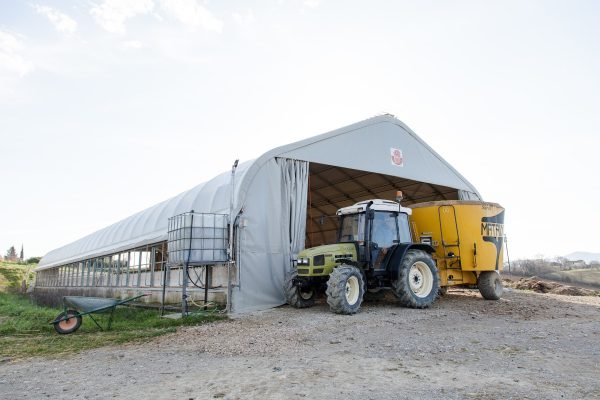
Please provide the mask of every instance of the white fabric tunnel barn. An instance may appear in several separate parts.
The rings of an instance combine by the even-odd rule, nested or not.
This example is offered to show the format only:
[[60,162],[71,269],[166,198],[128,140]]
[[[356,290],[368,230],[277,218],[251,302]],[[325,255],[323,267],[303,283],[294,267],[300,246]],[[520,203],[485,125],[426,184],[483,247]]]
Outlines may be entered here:
[[[337,226],[336,209],[370,198],[394,199],[397,190],[403,190],[405,205],[424,201],[460,199],[481,199],[479,193],[470,183],[404,124],[392,116],[382,115],[330,132],[271,150],[257,159],[240,164],[236,172],[233,213],[235,217],[234,251],[236,260],[234,285],[231,293],[232,311],[241,312],[270,308],[284,303],[282,282],[293,258],[302,248],[334,242]],[[180,290],[176,277],[165,273],[168,218],[191,210],[202,213],[229,213],[231,194],[230,173],[226,172],[190,190],[47,254],[38,265],[35,291],[59,293],[99,293],[91,289],[106,288],[106,293],[115,296],[134,289],[157,290],[164,284],[172,293]],[[101,279],[93,279],[92,272],[100,271]],[[212,291],[224,290],[214,285]]]

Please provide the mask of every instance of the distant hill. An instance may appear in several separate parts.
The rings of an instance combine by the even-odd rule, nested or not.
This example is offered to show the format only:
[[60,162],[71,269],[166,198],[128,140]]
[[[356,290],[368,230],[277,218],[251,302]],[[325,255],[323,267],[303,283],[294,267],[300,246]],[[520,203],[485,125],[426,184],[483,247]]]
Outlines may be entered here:
[[590,263],[592,261],[599,261],[600,263],[600,253],[583,252],[577,251],[579,252],[574,252],[564,256],[566,258],[572,261],[582,260],[586,262],[586,263]]

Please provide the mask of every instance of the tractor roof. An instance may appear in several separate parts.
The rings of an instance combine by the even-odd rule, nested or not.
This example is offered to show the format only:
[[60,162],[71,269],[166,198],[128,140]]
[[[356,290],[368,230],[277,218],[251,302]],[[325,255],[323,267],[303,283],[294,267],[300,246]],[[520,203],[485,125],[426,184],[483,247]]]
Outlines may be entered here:
[[372,202],[370,208],[376,211],[389,211],[402,212],[411,215],[413,210],[401,206],[398,202],[382,199],[373,199],[359,202],[351,206],[346,207],[342,208],[337,211],[337,215],[355,214],[358,213],[365,212],[368,204]]

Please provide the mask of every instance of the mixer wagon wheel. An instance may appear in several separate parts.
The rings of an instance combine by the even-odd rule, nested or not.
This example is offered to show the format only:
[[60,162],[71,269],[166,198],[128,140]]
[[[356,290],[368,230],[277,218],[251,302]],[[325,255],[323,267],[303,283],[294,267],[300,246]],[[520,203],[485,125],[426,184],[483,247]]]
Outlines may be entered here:
[[483,298],[487,300],[499,300],[503,293],[503,286],[500,277],[499,273],[495,271],[482,271],[479,276],[477,284],[480,292]]
[[288,304],[296,308],[307,308],[313,306],[315,302],[315,289],[306,289],[294,284],[294,281],[297,277],[297,272],[292,270],[286,277],[284,284],[284,288],[286,300]]
[[437,299],[439,288],[439,279],[437,269],[431,255],[421,250],[412,249],[407,251],[399,267],[397,280],[392,282],[393,292],[399,299],[400,304],[406,307],[419,309],[429,307]]

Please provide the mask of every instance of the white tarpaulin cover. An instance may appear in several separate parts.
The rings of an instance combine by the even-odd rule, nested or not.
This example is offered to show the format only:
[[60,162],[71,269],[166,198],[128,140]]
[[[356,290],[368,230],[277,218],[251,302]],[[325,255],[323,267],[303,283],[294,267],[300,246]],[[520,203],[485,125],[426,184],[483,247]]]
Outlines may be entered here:
[[[233,291],[232,304],[235,312],[263,309],[284,303],[282,287],[283,278],[293,256],[304,246],[309,185],[309,164],[314,163],[384,175],[454,189],[462,199],[480,199],[478,192],[471,184],[407,127],[393,116],[382,115],[330,132],[271,150],[257,159],[241,164],[236,171],[236,190],[234,194],[234,215],[240,214],[240,226],[237,231],[238,285]],[[37,271],[84,259],[113,253],[145,244],[166,240],[169,217],[192,210],[199,212],[229,213],[231,173],[227,172],[190,190],[47,254],[40,262]]]

